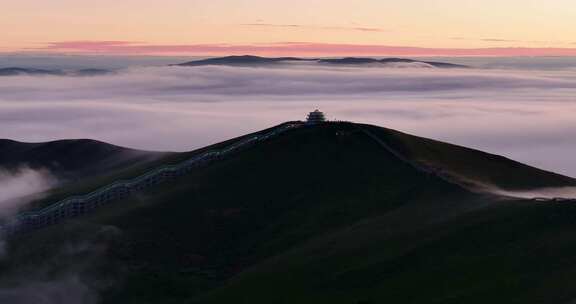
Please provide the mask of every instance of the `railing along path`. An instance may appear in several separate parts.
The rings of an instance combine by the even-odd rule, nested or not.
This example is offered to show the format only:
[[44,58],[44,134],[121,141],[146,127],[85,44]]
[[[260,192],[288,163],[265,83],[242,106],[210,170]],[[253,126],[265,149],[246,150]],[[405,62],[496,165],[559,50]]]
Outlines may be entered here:
[[219,150],[208,151],[175,165],[168,165],[157,168],[132,179],[126,180],[120,180],[85,195],[73,196],[60,201],[38,210],[23,212],[6,222],[0,224],[0,234],[8,236],[56,224],[70,218],[77,217],[108,203],[125,198],[136,193],[144,191],[154,186],[174,179],[189,173],[195,168],[208,164],[231,154],[280,134],[288,130],[301,126],[297,122],[274,129],[267,133],[254,135]]

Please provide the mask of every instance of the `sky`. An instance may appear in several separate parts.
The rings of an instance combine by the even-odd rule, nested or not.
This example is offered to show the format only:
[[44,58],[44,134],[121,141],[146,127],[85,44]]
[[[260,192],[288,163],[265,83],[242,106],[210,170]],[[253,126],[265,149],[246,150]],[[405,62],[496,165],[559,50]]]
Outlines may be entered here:
[[0,15],[0,52],[37,52],[190,55],[214,55],[247,53],[271,55],[341,55],[346,54],[369,55],[486,55],[492,56],[543,55],[576,55],[576,3],[572,0],[351,0],[161,0],[52,0],[48,1],[28,0],[3,0]]

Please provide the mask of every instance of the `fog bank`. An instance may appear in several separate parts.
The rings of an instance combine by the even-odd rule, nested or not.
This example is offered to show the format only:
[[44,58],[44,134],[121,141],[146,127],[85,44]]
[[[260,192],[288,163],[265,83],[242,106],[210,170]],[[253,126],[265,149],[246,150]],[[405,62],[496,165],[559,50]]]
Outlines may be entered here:
[[67,138],[91,138],[142,149],[182,151],[193,149],[290,120],[303,119],[308,111],[318,108],[326,112],[330,118],[369,123],[501,154],[542,168],[576,176],[576,163],[571,160],[576,147],[576,111],[576,70],[572,69],[482,69],[459,70],[320,67],[302,65],[290,68],[197,67],[131,67],[120,74],[86,78],[62,77],[5,77],[0,79],[0,137],[28,141],[42,141]]
[[14,214],[31,200],[37,198],[39,194],[50,189],[56,182],[54,177],[44,170],[36,170],[26,167],[22,167],[15,170],[8,170],[0,168],[0,217],[6,217]]
[[523,191],[516,191],[494,190],[493,192],[496,194],[511,197],[529,199],[539,198],[542,199],[576,199],[576,187],[560,187],[556,188],[545,188],[535,189]]

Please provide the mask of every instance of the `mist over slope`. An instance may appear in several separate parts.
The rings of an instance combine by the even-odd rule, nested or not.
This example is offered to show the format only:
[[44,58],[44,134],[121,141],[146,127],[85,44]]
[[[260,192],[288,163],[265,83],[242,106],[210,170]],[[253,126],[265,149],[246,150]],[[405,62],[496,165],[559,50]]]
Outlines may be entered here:
[[13,216],[31,201],[38,198],[46,191],[57,185],[58,181],[47,169],[32,169],[28,167],[20,167],[9,170],[0,166],[0,219],[5,219],[8,217]]
[[111,178],[119,178],[127,174],[134,174],[155,166],[158,161],[165,161],[173,157],[177,157],[178,153],[150,152],[125,148],[93,140],[64,140],[40,143],[27,143],[10,140],[0,139],[0,177],[3,190],[0,196],[0,213],[3,205],[7,214],[13,215],[17,211],[25,210],[39,204],[45,199],[61,199],[74,193],[89,192],[103,180]]
[[166,153],[142,151],[121,147],[93,140],[83,139],[79,140],[64,140],[40,143],[27,143],[4,139],[0,139],[0,167],[8,169],[16,169],[23,166],[48,170],[63,180],[81,178],[91,175],[95,176],[123,168],[151,161],[167,154]]

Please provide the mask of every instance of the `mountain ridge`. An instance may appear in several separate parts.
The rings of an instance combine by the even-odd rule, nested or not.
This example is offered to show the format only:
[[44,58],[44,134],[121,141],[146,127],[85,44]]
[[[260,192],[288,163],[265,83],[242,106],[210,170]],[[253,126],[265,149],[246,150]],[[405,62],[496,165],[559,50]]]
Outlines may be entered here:
[[11,171],[16,171],[23,168],[46,170],[63,185],[70,183],[74,184],[80,179],[94,178],[123,171],[127,168],[152,163],[157,159],[173,154],[165,152],[150,152],[122,147],[91,139],[73,139],[31,143],[5,139],[0,139],[0,169]]
[[[519,299],[517,303],[540,303],[544,297],[548,303],[566,303],[566,299],[576,296],[571,284],[560,284],[564,276],[576,271],[572,261],[576,246],[574,234],[576,205],[501,197],[497,195],[469,191],[403,161],[360,129],[365,128],[410,161],[428,161],[438,165],[447,159],[454,160],[467,153],[475,153],[469,167],[490,171],[463,170],[460,161],[447,164],[472,178],[485,178],[501,167],[486,164],[511,161],[433,141],[428,141],[386,128],[352,123],[327,123],[313,126],[304,125],[192,171],[182,178],[103,207],[90,214],[22,236],[12,243],[10,255],[0,263],[5,276],[11,272],[10,264],[34,269],[65,244],[93,242],[106,249],[96,262],[81,272],[97,282],[121,280],[113,289],[101,289],[102,303],[337,303],[442,303],[449,298],[454,303],[509,303],[511,299]],[[524,175],[543,175],[534,185],[572,185],[574,181],[530,167],[518,167],[514,161],[506,178],[495,182],[513,189],[525,186]],[[76,254],[51,263],[57,269],[85,259],[84,254]],[[219,147],[224,148],[237,142],[232,140]],[[0,274],[0,286],[6,284]]]
[[311,58],[285,57],[264,57],[249,55],[243,55],[239,56],[232,56],[220,57],[198,60],[173,65],[176,66],[185,66],[192,67],[196,66],[215,65],[244,66],[251,66],[284,65],[296,62],[307,62],[311,63],[335,65],[360,66],[369,65],[385,67],[389,64],[415,64],[412,66],[408,65],[405,67],[420,67],[449,68],[469,68],[468,66],[441,62],[427,61],[422,61],[404,58],[387,58],[381,59],[367,58],[349,57],[333,59]]
[[0,77],[2,76],[6,77],[11,76],[71,76],[86,76],[84,77],[93,76],[100,76],[112,74],[115,72],[111,70],[93,68],[87,69],[68,70],[56,69],[40,69],[34,68],[12,67],[0,67]]
[[[506,191],[515,191],[576,186],[576,179],[522,164],[504,157],[464,147],[436,141],[407,134],[389,129],[368,125],[345,123],[352,126],[370,137],[395,158],[427,176],[437,178],[462,189],[479,193],[491,193],[501,195]],[[78,140],[61,140],[43,143],[23,143],[11,140],[0,140],[0,165],[9,168],[2,155],[16,152],[25,158],[30,156],[24,151],[28,148],[33,150],[37,148],[62,150],[62,145],[66,149],[80,145],[88,146],[98,150],[102,153],[129,153],[140,157],[144,156],[148,162],[170,154],[164,153],[140,151],[120,147],[93,140],[82,139]],[[440,153],[442,149],[432,150],[428,147],[444,148],[466,155],[458,159],[466,159],[467,163],[473,160],[480,160],[479,164],[474,164],[475,168],[489,168],[493,162],[524,173],[531,178],[514,184],[513,181],[522,177],[517,175],[493,175],[492,172],[506,171],[499,168],[492,171],[480,170],[466,171],[470,168],[460,166],[457,158],[455,167],[445,161],[445,157]],[[301,127],[306,125],[299,123],[285,123],[279,126],[286,126]],[[278,126],[270,129],[272,133],[278,132]],[[129,162],[142,162],[142,160],[134,158]],[[27,147],[24,149],[15,149],[10,146]],[[180,153],[180,155],[195,154],[194,152]],[[189,163],[192,160],[184,160],[180,164]],[[219,152],[209,150],[208,155]],[[424,150],[425,154],[412,152]],[[250,141],[256,137],[248,135]],[[98,168],[104,165],[98,162]],[[173,164],[174,169],[179,164]],[[44,169],[43,167],[31,162],[37,166]],[[55,163],[52,159],[49,163]],[[15,169],[19,165],[13,165]],[[150,171],[145,174],[150,175]]]

